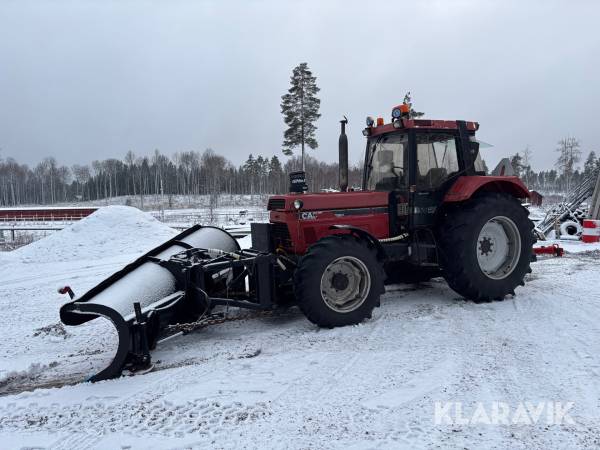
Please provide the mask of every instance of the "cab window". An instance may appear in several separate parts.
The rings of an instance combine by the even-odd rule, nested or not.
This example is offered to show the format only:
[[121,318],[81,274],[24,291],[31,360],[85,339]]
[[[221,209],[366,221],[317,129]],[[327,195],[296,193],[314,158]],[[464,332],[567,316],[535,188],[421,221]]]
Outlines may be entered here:
[[434,189],[438,187],[452,175],[459,171],[456,141],[454,136],[449,134],[435,134],[431,134],[417,135],[417,149],[418,169],[417,184],[420,189]]
[[408,181],[406,168],[407,162],[407,156],[408,141],[406,134],[391,134],[389,135],[384,135],[374,142],[369,144],[368,165],[369,174],[366,186],[368,190],[385,191],[389,191],[406,187]]

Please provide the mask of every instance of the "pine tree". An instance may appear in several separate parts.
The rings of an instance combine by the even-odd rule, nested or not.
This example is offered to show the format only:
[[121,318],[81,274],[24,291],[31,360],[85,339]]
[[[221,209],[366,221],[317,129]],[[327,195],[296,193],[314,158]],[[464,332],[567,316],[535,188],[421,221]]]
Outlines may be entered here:
[[255,159],[251,153],[243,166],[243,170],[245,173],[249,184],[250,192],[251,196],[253,196],[255,192],[255,188],[257,171],[257,163]]
[[284,187],[282,182],[284,177],[283,176],[283,170],[279,159],[275,154],[271,159],[269,163],[269,193],[280,193],[284,192]]
[[291,80],[291,86],[287,94],[282,96],[281,109],[285,124],[289,127],[284,131],[283,153],[288,156],[292,155],[293,148],[300,146],[302,158],[302,169],[305,170],[305,145],[312,149],[318,148],[318,144],[315,135],[316,127],[314,123],[319,117],[320,100],[316,95],[320,90],[316,84],[316,78],[309,69],[306,63],[302,63],[293,69]]
[[410,91],[408,91],[405,95],[403,102],[405,104],[409,105],[410,107],[409,114],[409,118],[413,119],[414,118],[422,117],[425,113],[416,111],[413,109],[413,105]]
[[514,172],[517,177],[521,177],[521,172],[523,168],[522,158],[520,154],[517,152],[516,154],[511,157],[510,162]]
[[588,156],[584,164],[584,173],[586,177],[593,173],[596,169],[598,166],[598,158],[597,160],[595,151],[591,151]]

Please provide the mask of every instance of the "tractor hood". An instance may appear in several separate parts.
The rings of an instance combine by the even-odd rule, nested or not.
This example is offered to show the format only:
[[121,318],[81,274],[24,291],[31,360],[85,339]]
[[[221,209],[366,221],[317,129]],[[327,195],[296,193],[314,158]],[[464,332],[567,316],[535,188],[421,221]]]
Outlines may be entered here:
[[294,211],[301,210],[308,211],[338,209],[347,209],[377,207],[388,206],[388,192],[363,191],[351,191],[349,192],[335,192],[319,193],[297,194],[289,194],[277,196],[273,196],[269,198],[267,209],[271,211]]

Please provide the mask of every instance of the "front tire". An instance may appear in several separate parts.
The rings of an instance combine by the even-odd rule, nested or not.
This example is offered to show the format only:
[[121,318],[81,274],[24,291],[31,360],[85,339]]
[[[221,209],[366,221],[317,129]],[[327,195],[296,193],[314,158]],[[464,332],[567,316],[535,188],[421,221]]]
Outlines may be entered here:
[[513,197],[506,194],[494,193],[485,193],[447,211],[444,215],[438,230],[440,258],[444,276],[451,288],[464,297],[479,302],[504,299],[507,294],[514,295],[516,287],[524,284],[524,276],[531,271],[530,265],[535,239],[533,232],[533,223],[528,219],[529,212]]
[[351,235],[334,235],[322,239],[309,248],[307,252],[301,259],[294,275],[294,288],[299,307],[308,319],[314,324],[328,328],[357,324],[370,317],[375,306],[379,306],[380,296],[384,291],[384,272],[375,250],[367,243]]

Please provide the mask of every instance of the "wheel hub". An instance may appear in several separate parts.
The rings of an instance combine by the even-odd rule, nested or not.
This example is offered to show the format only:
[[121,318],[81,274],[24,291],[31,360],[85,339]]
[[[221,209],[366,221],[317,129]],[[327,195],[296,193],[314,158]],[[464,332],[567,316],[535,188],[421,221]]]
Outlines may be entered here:
[[482,255],[487,256],[492,250],[493,243],[490,238],[486,237],[485,237],[480,241],[479,242],[479,249]]
[[337,291],[341,291],[345,290],[348,286],[349,284],[349,280],[346,274],[345,274],[338,272],[333,275],[332,280],[331,279],[333,288]]
[[498,280],[505,278],[513,272],[519,259],[521,252],[521,238],[517,227],[513,221],[507,217],[503,216],[497,216],[485,223],[480,232],[476,243],[477,260],[480,268],[487,277]]
[[350,312],[355,310],[363,304],[369,294],[371,283],[371,278],[369,270],[361,260],[352,256],[344,256],[336,259],[327,266],[322,276],[320,286],[321,294],[327,306],[337,312]]

